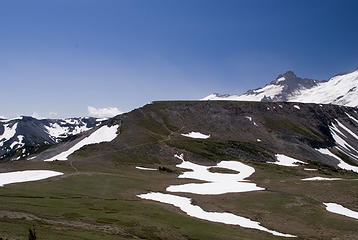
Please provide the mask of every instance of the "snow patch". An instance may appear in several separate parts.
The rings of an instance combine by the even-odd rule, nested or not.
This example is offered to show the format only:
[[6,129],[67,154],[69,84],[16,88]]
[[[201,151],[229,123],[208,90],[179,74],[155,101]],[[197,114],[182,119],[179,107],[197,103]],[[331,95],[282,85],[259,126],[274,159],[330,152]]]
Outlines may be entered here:
[[66,151],[63,152],[49,159],[43,160],[45,161],[64,160],[68,160],[68,156],[70,155],[84,146],[92,144],[95,144],[105,142],[110,142],[116,138],[118,134],[117,133],[117,132],[119,125],[116,125],[109,127],[105,125],[98,129],[90,135],[79,142]]
[[206,139],[210,137],[210,135],[206,135],[199,132],[191,132],[187,134],[180,134],[183,136],[191,138],[202,139]]
[[33,181],[36,181],[56,176],[63,175],[63,173],[54,171],[44,170],[27,170],[25,171],[10,172],[4,173],[0,173],[0,187],[1,187],[7,184],[17,183]]
[[136,169],[148,171],[155,171],[158,169],[150,168],[136,166]]
[[221,213],[217,212],[207,212],[197,205],[193,205],[191,199],[186,197],[176,196],[171,194],[167,194],[156,192],[153,192],[145,194],[137,195],[137,196],[143,199],[151,200],[173,205],[174,206],[179,208],[189,216],[208,221],[221,223],[233,225],[238,225],[242,227],[247,228],[255,229],[263,231],[268,232],[276,236],[287,237],[297,237],[293,235],[280,233],[266,228],[260,225],[260,223],[246,218],[229,213],[225,212]]
[[352,116],[347,113],[345,114],[351,119],[357,123],[358,123],[358,120]]
[[18,145],[16,149],[23,147],[25,144],[23,141],[24,140],[24,136],[23,135],[19,135],[17,136],[18,140],[19,141],[13,141],[10,146],[11,150],[12,149],[17,145]]
[[344,180],[341,178],[334,178],[318,177],[313,177],[309,178],[300,179],[303,181],[331,181],[340,180]]
[[324,203],[325,207],[326,205],[326,210],[330,212],[346,216],[352,218],[358,219],[358,212],[351,210],[342,206],[342,205],[334,203]]
[[334,120],[337,122],[338,126],[345,130],[347,132],[357,140],[358,140],[358,136],[348,128],[337,120]]
[[13,137],[15,136],[18,123],[16,123],[11,126],[12,127],[8,126],[11,124],[5,124],[3,125],[4,129],[3,133],[0,136],[0,147],[3,146],[4,143],[9,140]]
[[252,121],[252,117],[248,116],[245,116],[245,118],[249,120],[251,122]]
[[183,161],[184,161],[184,154],[179,154],[181,155],[175,154],[174,157],[179,159]]
[[[183,155],[175,155],[175,157],[184,161],[176,166],[183,169],[188,169],[192,171],[187,171],[181,174],[178,178],[194,179],[204,181],[207,183],[191,183],[179,185],[175,185],[169,186],[166,190],[170,192],[182,192],[198,194],[209,195],[223,194],[226,193],[255,191],[264,190],[264,188],[258,187],[255,183],[251,183],[246,180],[245,179],[252,175],[255,171],[255,169],[249,166],[239,162],[233,161],[222,161],[214,166],[205,166],[197,164],[184,160]],[[224,168],[240,172],[236,174],[218,173],[209,172],[209,169],[215,167]]]
[[275,155],[277,160],[276,162],[267,162],[269,163],[284,166],[293,167],[300,166],[294,163],[308,164],[304,162],[282,154],[277,154]]
[[294,105],[293,107],[299,110],[300,110],[300,107],[298,105]]
[[286,80],[285,77],[281,77],[277,79],[276,82],[277,83],[281,82]]

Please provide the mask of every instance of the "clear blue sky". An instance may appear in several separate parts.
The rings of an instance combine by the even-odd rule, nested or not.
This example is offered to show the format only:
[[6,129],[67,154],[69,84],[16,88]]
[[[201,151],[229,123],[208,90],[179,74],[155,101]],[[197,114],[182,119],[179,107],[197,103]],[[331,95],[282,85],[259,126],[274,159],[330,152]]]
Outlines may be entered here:
[[45,117],[51,112],[56,112],[59,117],[87,115],[87,106],[104,107],[117,107],[124,112],[154,100],[175,99],[198,99],[213,92],[230,93],[241,93],[251,88],[259,87],[272,80],[279,74],[287,70],[292,70],[300,76],[318,79],[326,79],[339,72],[351,71],[358,67],[358,1],[338,0],[334,1],[308,0],[248,0],[244,1],[236,0],[112,0],[5,0],[0,2],[0,92],[1,96],[0,115],[11,117],[21,114],[31,115],[34,111]]

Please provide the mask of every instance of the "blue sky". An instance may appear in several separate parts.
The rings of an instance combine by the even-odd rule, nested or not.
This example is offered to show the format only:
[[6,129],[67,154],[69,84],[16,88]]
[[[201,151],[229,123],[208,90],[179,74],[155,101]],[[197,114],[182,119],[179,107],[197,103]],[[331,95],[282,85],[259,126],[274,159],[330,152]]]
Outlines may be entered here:
[[251,88],[262,86],[286,70],[293,70],[297,75],[322,80],[340,72],[351,71],[358,67],[358,14],[358,1],[339,0],[335,1],[305,0],[232,0],[90,0],[10,0],[0,1],[0,79],[1,89],[0,115],[11,117],[18,115],[30,115],[35,112],[44,117],[82,116],[87,114],[87,107],[116,107],[125,112],[154,100],[198,99],[213,92],[228,93],[242,93]]

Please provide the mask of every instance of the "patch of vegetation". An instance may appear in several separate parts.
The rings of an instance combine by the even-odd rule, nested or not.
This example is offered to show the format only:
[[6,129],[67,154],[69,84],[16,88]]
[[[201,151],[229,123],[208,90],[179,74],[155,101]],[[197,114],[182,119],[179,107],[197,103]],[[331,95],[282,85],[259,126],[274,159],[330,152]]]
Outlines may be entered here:
[[[311,139],[317,140],[321,140],[321,134],[311,128],[307,126],[303,126],[299,124],[295,123],[290,120],[283,118],[279,119],[266,116],[264,117],[265,123],[265,127],[270,131],[276,132],[278,131],[285,132],[287,135],[290,131],[291,132],[304,136]],[[289,130],[288,132],[286,131]]]
[[358,166],[358,163],[353,160],[346,154],[341,151],[337,150],[337,156],[343,160],[345,162],[349,164],[354,166]]
[[157,122],[156,120],[152,119],[144,118],[146,119],[139,120],[141,121],[137,124],[140,126],[151,131],[152,132],[160,135],[164,135],[166,136],[170,134],[170,133],[164,126],[163,128],[163,123]]
[[212,167],[208,169],[209,172],[216,173],[232,174],[237,174],[240,172],[237,172],[237,171],[225,168],[216,167]]
[[162,172],[172,173],[177,172],[167,167],[163,166],[159,166],[158,170]]

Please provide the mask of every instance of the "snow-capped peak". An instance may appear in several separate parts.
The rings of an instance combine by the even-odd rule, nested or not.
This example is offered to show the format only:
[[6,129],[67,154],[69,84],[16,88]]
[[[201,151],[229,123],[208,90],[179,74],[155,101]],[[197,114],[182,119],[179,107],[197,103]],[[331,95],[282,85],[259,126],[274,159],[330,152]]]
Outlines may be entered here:
[[320,81],[304,78],[297,77],[292,71],[288,71],[285,73],[280,75],[273,81],[262,88],[247,91],[245,94],[239,95],[226,95],[212,94],[200,100],[214,100],[259,101],[280,101],[297,102],[312,103],[333,104],[357,107],[358,105],[358,69],[353,72],[344,74],[337,75],[326,81]]
[[297,77],[292,71],[288,71],[283,74],[281,74],[273,81],[261,88],[256,89],[247,91],[244,95],[226,95],[212,94],[200,100],[226,100],[249,101],[287,101],[288,97],[294,94],[295,92],[303,90],[311,87],[317,85],[318,81],[304,78],[304,79]]

